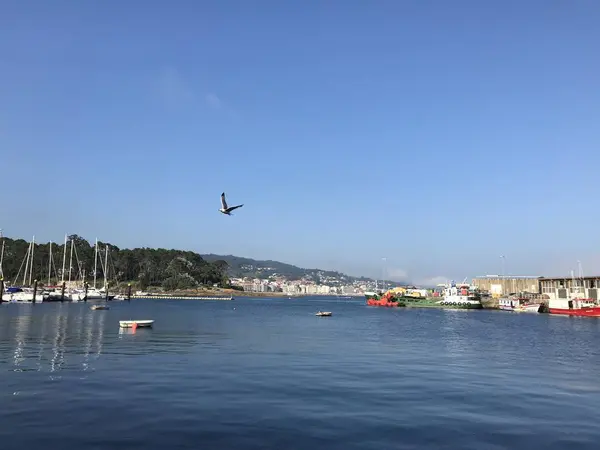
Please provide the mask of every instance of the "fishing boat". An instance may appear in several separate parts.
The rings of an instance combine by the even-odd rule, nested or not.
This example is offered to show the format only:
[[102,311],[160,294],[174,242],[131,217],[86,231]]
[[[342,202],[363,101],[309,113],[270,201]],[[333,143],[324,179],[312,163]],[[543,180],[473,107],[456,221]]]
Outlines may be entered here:
[[152,327],[154,322],[154,320],[123,320],[118,322],[121,328],[132,328],[135,323],[136,327]]
[[596,300],[588,298],[558,298],[552,299],[549,299],[549,313],[556,315],[582,316],[589,317],[600,317],[600,306]]
[[332,312],[320,311],[315,314],[315,315],[321,317],[328,317],[332,316]]
[[540,307],[540,303],[536,303],[524,297],[508,297],[504,298],[500,298],[498,301],[500,310],[518,312],[526,312],[535,313],[539,312]]

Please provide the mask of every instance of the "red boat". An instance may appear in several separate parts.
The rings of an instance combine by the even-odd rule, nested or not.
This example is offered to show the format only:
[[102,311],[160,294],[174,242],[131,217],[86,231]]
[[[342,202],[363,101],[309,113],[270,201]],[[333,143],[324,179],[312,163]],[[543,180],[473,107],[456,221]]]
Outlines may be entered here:
[[549,299],[549,314],[578,316],[595,317],[600,317],[600,305],[593,299],[573,298],[575,299]]
[[387,292],[380,297],[376,294],[374,295],[372,294],[367,296],[367,302],[366,300],[367,305],[372,306],[395,307],[403,307],[407,305],[397,297],[390,292]]

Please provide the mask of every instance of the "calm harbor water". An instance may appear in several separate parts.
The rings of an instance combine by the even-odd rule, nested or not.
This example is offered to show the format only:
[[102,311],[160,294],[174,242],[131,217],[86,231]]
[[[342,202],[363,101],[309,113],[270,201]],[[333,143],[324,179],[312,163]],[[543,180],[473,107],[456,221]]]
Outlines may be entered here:
[[[305,299],[237,299],[231,302],[207,301],[139,300],[112,303],[109,311],[91,311],[88,304],[0,305],[0,441],[2,450],[23,449],[217,449],[410,449],[425,448],[470,449],[596,449],[600,440],[600,378],[600,320],[490,311],[461,311],[367,308],[362,299],[309,298]],[[118,320],[155,318],[155,328],[119,331]],[[314,317],[317,310],[333,310],[332,318]]]

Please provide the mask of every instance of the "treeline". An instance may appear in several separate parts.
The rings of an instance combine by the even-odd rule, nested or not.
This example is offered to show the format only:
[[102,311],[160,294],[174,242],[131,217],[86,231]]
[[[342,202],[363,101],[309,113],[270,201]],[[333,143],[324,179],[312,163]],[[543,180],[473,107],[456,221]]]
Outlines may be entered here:
[[[151,287],[161,287],[167,290],[192,288],[217,284],[222,287],[230,286],[227,274],[228,263],[221,260],[207,262],[197,253],[189,251],[144,248],[128,249],[121,249],[109,243],[98,242],[98,257],[96,267],[96,278],[99,286],[103,286],[104,274],[111,285],[130,282],[140,289]],[[54,284],[63,280],[63,257],[64,259],[64,281],[84,280],[92,284],[94,277],[94,260],[95,254],[94,243],[90,243],[78,235],[70,235],[65,248],[65,243],[46,243],[34,245],[32,261],[28,261],[30,242],[20,239],[1,238],[0,243],[0,251],[4,244],[1,270],[5,281],[18,285],[29,284],[31,269],[31,280],[36,279],[40,282]]]

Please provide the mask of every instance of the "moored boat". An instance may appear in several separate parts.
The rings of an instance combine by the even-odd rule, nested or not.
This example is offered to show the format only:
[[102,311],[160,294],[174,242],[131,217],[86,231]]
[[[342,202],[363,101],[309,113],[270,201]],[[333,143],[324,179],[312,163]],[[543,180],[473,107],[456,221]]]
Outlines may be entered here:
[[459,284],[458,286],[452,281],[449,287],[445,285],[442,300],[438,303],[442,306],[447,308],[466,309],[482,309],[483,307],[480,294],[468,284]]
[[154,322],[154,320],[123,320],[118,322],[121,328],[130,328],[134,326],[134,324],[138,327],[152,327]]
[[527,298],[523,297],[507,297],[498,299],[498,307],[500,310],[518,312],[526,312],[535,313],[539,312],[540,307],[541,303],[534,302]]
[[415,292],[407,291],[402,298],[408,308],[432,308],[455,309],[482,309],[483,305],[478,290],[467,284],[461,284],[457,286],[453,281],[450,285],[440,284],[433,293],[433,296],[425,296],[420,292]]
[[[7,287],[4,292],[2,298],[2,302],[32,303],[34,300],[34,291],[32,288],[24,287]],[[41,289],[35,292],[35,302],[40,303],[44,301],[49,295]]]
[[556,315],[582,316],[589,317],[600,317],[600,306],[595,299],[581,298],[564,298],[552,299],[549,299],[549,313]]
[[401,299],[403,298],[399,296],[390,291],[380,294],[382,295],[372,292],[365,292],[366,304],[370,306],[397,307],[403,307],[407,304]]
[[332,312],[323,311],[319,311],[314,315],[321,317],[328,317],[332,316]]

